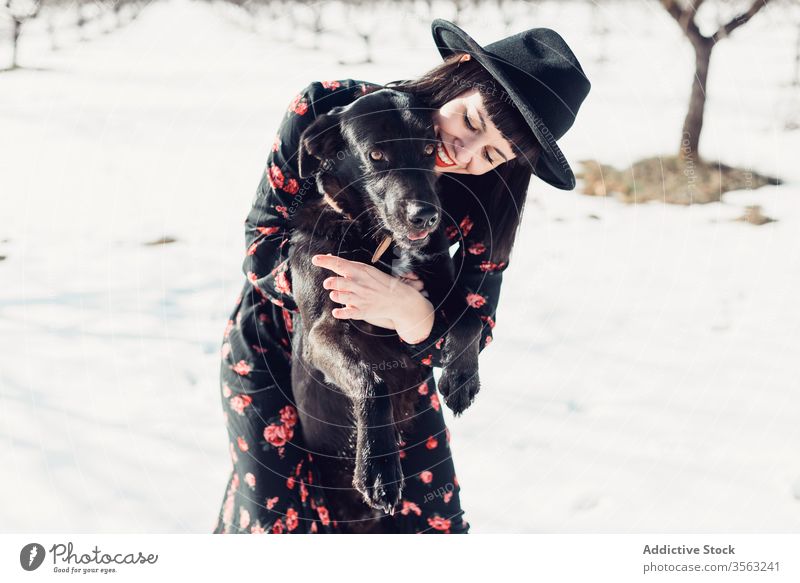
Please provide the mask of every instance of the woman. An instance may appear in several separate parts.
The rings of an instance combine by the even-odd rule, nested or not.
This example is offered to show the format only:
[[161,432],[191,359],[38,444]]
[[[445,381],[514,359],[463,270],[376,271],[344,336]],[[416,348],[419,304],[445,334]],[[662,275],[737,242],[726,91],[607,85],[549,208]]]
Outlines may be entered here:
[[[400,444],[405,481],[401,504],[395,513],[368,524],[344,524],[336,519],[336,509],[327,507],[312,453],[305,450],[290,385],[292,318],[298,312],[292,296],[288,221],[304,196],[318,196],[314,190],[300,187],[297,168],[298,139],[315,117],[382,86],[348,79],[312,83],[292,100],[274,142],[246,226],[247,250],[243,268],[248,280],[227,325],[222,346],[221,387],[233,466],[214,533],[326,533],[366,531],[377,525],[383,531],[418,533],[467,533],[469,526],[460,507],[459,486],[450,452],[450,436],[444,421],[432,373],[418,389],[420,397],[413,430]],[[484,324],[480,350],[491,342],[503,271],[507,268],[532,173],[557,188],[571,190],[575,185],[574,175],[556,142],[570,127],[591,86],[570,48],[558,34],[547,28],[532,29],[482,47],[452,23],[437,19],[432,24],[433,35],[444,62],[417,80],[393,82],[385,86],[418,94],[433,110],[434,127],[440,142],[436,163],[448,237],[459,246],[454,258],[459,289],[469,309],[478,310]],[[420,337],[398,339],[398,347],[429,367],[440,366],[440,350],[448,329],[442,316],[426,298],[420,279],[408,273],[399,287],[395,279],[372,266],[332,256],[317,256],[313,264],[333,272],[323,285],[343,307],[333,310],[336,318],[365,320],[387,328],[415,329]]]

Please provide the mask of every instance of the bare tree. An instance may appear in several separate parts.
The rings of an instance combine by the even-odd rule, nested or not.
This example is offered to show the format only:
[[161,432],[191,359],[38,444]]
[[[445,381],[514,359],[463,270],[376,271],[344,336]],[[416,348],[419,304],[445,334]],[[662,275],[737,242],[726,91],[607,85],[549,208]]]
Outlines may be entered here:
[[679,26],[692,45],[695,55],[695,69],[688,110],[683,126],[678,155],[684,159],[700,160],[698,149],[700,134],[702,129],[705,105],[707,97],[707,80],[711,54],[716,43],[730,36],[733,31],[745,24],[771,0],[750,0],[751,4],[747,10],[738,14],[722,25],[710,36],[703,35],[696,21],[697,14],[704,0],[690,0],[684,5],[678,0],[658,0]]

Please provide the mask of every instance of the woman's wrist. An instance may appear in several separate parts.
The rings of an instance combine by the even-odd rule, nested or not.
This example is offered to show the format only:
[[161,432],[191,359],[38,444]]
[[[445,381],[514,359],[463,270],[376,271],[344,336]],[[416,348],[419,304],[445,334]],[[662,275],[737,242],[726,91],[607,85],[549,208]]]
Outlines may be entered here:
[[394,315],[393,318],[398,336],[405,342],[409,344],[417,344],[424,341],[429,337],[433,327],[434,321],[434,308],[431,302],[418,292],[414,291],[413,299],[410,306],[406,305],[406,309],[401,313]]

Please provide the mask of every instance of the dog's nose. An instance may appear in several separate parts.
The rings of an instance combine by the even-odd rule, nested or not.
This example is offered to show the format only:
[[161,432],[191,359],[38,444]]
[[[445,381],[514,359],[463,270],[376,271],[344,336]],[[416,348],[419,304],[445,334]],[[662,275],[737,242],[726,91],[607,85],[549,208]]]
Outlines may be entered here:
[[408,221],[414,229],[423,230],[431,229],[437,222],[440,214],[434,206],[426,204],[424,205],[415,204],[413,205],[409,205],[408,212]]

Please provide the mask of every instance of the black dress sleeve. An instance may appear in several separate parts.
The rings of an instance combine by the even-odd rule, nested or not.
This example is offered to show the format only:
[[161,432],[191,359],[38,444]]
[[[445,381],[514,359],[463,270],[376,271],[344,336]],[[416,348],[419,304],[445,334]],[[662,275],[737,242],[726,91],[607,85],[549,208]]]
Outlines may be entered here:
[[[492,342],[502,281],[503,271],[509,266],[507,261],[496,263],[490,261],[490,239],[473,230],[473,220],[468,211],[461,219],[458,225],[447,227],[446,232],[451,242],[457,240],[459,246],[453,258],[456,274],[456,282],[451,294],[459,294],[465,300],[465,310],[476,310],[483,324],[479,348],[480,352]],[[434,322],[430,335],[426,340],[416,344],[410,344],[400,340],[405,351],[416,361],[428,366],[441,368],[441,353],[450,325],[441,309],[436,309]]]
[[243,263],[243,271],[255,290],[265,299],[292,312],[298,311],[292,292],[291,271],[289,257],[290,217],[300,204],[312,197],[319,197],[315,181],[311,178],[300,180],[297,154],[300,136],[317,116],[327,112],[334,107],[352,102],[359,96],[380,86],[351,79],[342,80],[313,82],[298,93],[287,107],[267,159],[266,166],[260,180],[252,207],[245,221],[246,254]]

